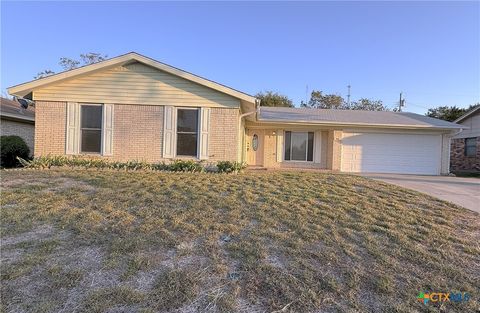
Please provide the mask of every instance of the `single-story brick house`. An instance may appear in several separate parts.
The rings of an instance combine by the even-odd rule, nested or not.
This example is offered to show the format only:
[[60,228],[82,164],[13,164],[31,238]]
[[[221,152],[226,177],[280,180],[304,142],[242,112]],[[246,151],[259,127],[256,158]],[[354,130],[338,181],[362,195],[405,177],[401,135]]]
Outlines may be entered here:
[[452,138],[451,145],[451,163],[450,170],[453,172],[480,172],[480,106],[477,106],[456,120],[454,122],[464,126],[464,130]]
[[462,127],[456,124],[410,113],[327,110],[259,107],[259,102],[255,97],[212,81],[132,52],[118,57],[8,88],[10,94],[34,100],[36,105],[35,155],[92,155],[119,160],[142,160],[154,162],[183,158],[190,158],[212,162],[221,160],[244,161],[250,166],[265,167],[293,167],[326,169],[350,172],[388,172],[397,173],[444,174],[449,172],[450,137]]
[[3,136],[15,135],[21,137],[25,142],[29,148],[32,156],[34,152],[35,116],[35,111],[33,107],[24,108],[17,102],[6,98],[0,97],[0,134]]

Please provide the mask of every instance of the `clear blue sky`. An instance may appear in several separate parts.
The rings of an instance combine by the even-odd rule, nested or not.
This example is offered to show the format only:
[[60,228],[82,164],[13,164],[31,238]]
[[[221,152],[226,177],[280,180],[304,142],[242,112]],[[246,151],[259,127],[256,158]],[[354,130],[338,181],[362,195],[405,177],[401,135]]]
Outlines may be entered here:
[[398,100],[399,92],[404,91],[408,111],[423,113],[430,107],[449,104],[464,107],[480,101],[480,2],[255,2],[237,3],[233,2],[179,3],[151,2],[1,2],[1,89],[30,80],[40,71],[47,68],[59,71],[58,60],[61,56],[74,57],[86,52],[99,52],[113,56],[134,51],[251,94],[264,90],[273,90],[288,95],[298,105],[306,96],[306,87],[346,96],[348,84],[352,86],[352,99],[363,97],[381,100],[392,108]]

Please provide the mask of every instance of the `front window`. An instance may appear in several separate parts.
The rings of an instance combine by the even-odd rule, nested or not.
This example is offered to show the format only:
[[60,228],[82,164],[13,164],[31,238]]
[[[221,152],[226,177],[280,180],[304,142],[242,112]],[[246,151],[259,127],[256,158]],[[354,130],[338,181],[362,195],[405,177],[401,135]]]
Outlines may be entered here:
[[198,117],[199,109],[177,109],[177,141],[176,156],[192,156],[196,157],[197,153],[198,127]]
[[477,150],[476,143],[476,138],[466,138],[465,141],[465,156],[476,156],[476,148]]
[[81,153],[101,153],[101,144],[102,122],[102,105],[81,105]]
[[297,132],[285,131],[285,150],[284,159],[287,161],[313,161],[313,152],[314,132]]

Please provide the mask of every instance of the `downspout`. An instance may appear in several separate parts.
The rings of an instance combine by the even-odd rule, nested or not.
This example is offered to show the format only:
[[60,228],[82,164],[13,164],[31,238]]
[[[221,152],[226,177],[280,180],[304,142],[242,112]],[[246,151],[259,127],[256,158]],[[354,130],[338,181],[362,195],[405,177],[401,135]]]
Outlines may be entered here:
[[[242,119],[247,116],[254,114],[258,114],[259,109],[260,105],[260,100],[256,99],[254,104],[256,108],[252,111],[241,114],[239,117],[238,127],[239,131],[240,131],[242,124]],[[244,162],[245,158],[245,129],[244,127],[242,131],[243,137],[241,151],[241,162]],[[257,116],[255,116],[255,120],[257,120]]]

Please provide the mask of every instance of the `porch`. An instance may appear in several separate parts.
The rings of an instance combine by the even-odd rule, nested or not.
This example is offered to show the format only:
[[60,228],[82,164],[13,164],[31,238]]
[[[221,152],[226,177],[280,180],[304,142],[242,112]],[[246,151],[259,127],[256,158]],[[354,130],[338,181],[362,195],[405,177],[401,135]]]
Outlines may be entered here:
[[297,128],[293,127],[285,128],[277,128],[259,127],[255,125],[250,125],[245,128],[244,139],[244,152],[243,159],[250,168],[292,168],[319,169],[339,171],[341,164],[341,144],[342,130],[310,128]]

